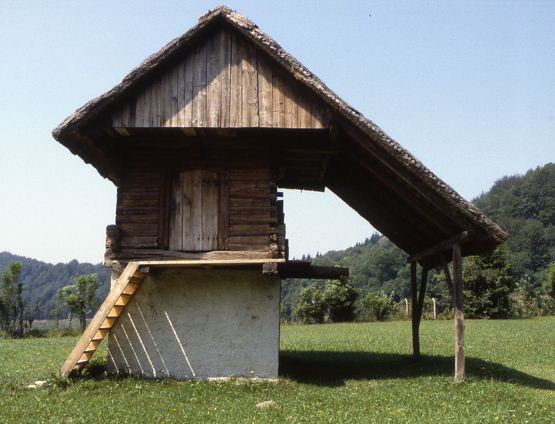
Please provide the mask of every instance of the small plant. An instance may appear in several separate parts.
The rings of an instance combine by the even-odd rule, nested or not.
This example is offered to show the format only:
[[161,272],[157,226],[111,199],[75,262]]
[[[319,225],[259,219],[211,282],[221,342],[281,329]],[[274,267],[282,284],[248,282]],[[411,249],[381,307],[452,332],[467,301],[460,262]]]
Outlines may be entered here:
[[46,385],[46,387],[54,388],[65,389],[69,388],[72,384],[72,380],[70,378],[61,376],[56,374],[53,374],[47,381],[45,385]]

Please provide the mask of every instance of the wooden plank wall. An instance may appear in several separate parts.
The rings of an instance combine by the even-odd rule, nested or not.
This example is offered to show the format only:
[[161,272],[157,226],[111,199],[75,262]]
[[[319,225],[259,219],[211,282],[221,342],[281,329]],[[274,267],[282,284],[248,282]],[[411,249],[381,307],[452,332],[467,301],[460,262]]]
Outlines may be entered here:
[[272,61],[266,53],[256,49],[238,33],[228,28],[220,28],[186,52],[181,60],[152,81],[112,114],[112,124],[114,128],[129,127],[201,127],[224,128],[261,127],[297,128],[328,128],[331,115],[329,107],[299,84],[291,75],[286,74],[282,68]]
[[284,257],[284,227],[279,220],[277,196],[277,189],[270,171],[270,155],[268,151],[236,150],[225,149],[208,151],[203,150],[200,157],[186,150],[167,149],[163,150],[144,148],[131,151],[127,154],[125,177],[118,189],[116,213],[116,224],[120,230],[118,244],[123,249],[166,249],[168,236],[163,229],[169,225],[170,208],[166,188],[172,175],[185,169],[222,169],[229,178],[226,203],[221,205],[222,211],[229,219],[229,232],[226,244],[229,250],[269,252],[271,243],[275,243],[275,235],[279,236],[281,249],[277,256]]

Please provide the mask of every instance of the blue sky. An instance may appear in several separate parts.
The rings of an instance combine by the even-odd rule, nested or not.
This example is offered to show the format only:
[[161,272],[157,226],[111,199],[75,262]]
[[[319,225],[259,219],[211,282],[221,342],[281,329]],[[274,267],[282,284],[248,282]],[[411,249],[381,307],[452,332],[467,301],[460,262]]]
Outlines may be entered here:
[[[226,4],[249,18],[326,83],[334,92],[378,125],[469,201],[487,190],[502,176],[522,173],[555,160],[555,1],[316,1],[235,1]],[[95,263],[103,261],[105,226],[114,222],[116,188],[51,138],[51,130],[84,103],[114,87],[134,66],[197,23],[198,17],[218,5],[219,1],[186,0],[174,1],[50,1],[0,0],[0,250],[55,263],[76,259]],[[287,230],[292,256],[342,249],[364,240],[375,230],[331,193],[285,192],[285,207]]]

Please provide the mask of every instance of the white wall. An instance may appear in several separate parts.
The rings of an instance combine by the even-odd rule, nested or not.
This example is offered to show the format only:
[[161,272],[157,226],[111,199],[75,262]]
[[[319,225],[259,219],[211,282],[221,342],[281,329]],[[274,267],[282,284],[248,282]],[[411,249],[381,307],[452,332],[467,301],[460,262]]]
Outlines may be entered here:
[[242,376],[276,377],[278,372],[280,279],[263,275],[261,271],[187,268],[159,269],[147,275],[110,332],[108,347],[108,372],[125,372],[152,377],[172,377],[176,378]]

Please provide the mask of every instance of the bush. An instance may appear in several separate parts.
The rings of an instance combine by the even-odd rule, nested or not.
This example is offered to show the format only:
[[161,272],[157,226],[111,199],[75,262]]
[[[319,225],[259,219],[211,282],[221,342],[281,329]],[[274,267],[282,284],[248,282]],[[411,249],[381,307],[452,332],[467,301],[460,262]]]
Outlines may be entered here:
[[510,268],[507,252],[505,246],[499,246],[495,250],[476,256],[465,258],[463,265],[463,292],[465,307],[465,316],[469,318],[510,318],[512,314],[512,304],[510,295],[515,285],[514,281],[509,272]]
[[298,306],[296,310],[296,314],[301,321],[306,324],[315,323],[323,323],[325,318],[326,307],[321,288],[311,285],[301,290],[299,300]]
[[320,287],[313,285],[308,286],[301,290],[298,305],[296,311],[297,316],[304,324],[318,323],[322,323],[326,320],[333,322],[349,322],[354,321],[356,314],[356,308],[355,303],[358,297],[358,292],[346,278],[337,280],[333,280],[328,283],[325,291]]
[[519,317],[528,317],[541,315],[540,308],[539,294],[535,290],[529,277],[524,277],[517,285],[517,289],[511,296],[513,302],[512,307],[513,315]]
[[358,293],[352,284],[350,284],[346,278],[335,280],[330,282],[325,292],[324,299],[328,312],[328,319],[333,322],[352,322],[355,318],[355,303],[358,297]]
[[546,295],[550,296],[553,299],[555,299],[555,263],[554,263],[549,266],[548,276],[544,284],[544,288]]
[[366,315],[368,319],[373,319],[379,321],[383,321],[397,311],[399,305],[394,300],[395,293],[393,292],[388,296],[382,290],[379,294],[369,293],[362,303],[366,311]]

